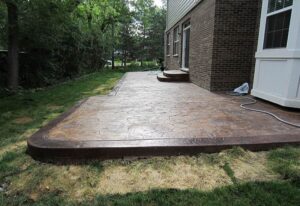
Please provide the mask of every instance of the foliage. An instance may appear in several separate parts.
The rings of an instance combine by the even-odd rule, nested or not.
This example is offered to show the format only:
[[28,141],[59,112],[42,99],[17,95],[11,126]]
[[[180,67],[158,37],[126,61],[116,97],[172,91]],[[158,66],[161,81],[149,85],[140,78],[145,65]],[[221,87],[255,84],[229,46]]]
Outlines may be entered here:
[[[50,85],[85,74],[97,71],[103,68],[105,61],[111,59],[112,53],[120,51],[120,58],[125,63],[132,60],[141,58],[152,60],[162,56],[163,48],[163,31],[165,27],[165,10],[153,6],[153,1],[148,1],[150,9],[143,21],[147,21],[147,29],[150,31],[147,37],[149,40],[148,47],[142,47],[138,45],[142,37],[140,33],[140,28],[136,26],[139,18],[141,20],[140,7],[141,1],[137,4],[138,1],[116,0],[43,0],[32,0],[28,1],[16,0],[19,12],[19,39],[20,51],[25,51],[20,56],[20,82],[22,87],[38,87]],[[5,4],[1,0],[0,5],[0,25],[1,31],[7,31],[6,16],[7,17]],[[7,73],[6,63],[2,53],[0,59],[0,76],[1,83],[0,87],[3,87]],[[7,36],[6,32],[0,32],[0,48],[7,48]],[[144,50],[149,50],[150,46],[153,52],[144,52]],[[114,27],[114,33],[112,36],[112,27]],[[143,58],[140,54],[144,54]]]
[[153,57],[159,58],[163,58],[163,49],[162,47],[164,39],[165,20],[166,12],[164,9],[160,9],[151,5],[153,5],[153,0],[137,0],[132,2],[135,9],[135,26],[137,33],[136,32],[137,40],[137,55],[142,65],[144,60],[148,60],[153,59]]
[[[7,16],[5,5],[0,3],[0,12],[1,10],[0,15],[0,31],[5,31],[7,30],[6,26]],[[7,40],[7,36],[5,35],[1,32],[2,34],[0,34],[0,50],[2,50],[6,47],[4,42],[8,41]]]

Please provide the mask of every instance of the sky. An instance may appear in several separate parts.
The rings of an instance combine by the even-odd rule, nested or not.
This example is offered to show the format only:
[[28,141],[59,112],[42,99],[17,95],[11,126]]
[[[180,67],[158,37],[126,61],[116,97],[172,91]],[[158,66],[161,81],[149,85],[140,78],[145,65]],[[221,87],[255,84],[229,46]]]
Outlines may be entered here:
[[160,8],[162,5],[162,1],[160,0],[154,0],[155,5],[159,6]]

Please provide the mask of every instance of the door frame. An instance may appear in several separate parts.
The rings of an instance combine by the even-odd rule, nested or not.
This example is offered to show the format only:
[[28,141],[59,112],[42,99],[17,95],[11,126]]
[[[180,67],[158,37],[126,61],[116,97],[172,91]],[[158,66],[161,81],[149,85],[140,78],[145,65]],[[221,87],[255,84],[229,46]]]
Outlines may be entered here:
[[185,59],[186,55],[185,57],[186,53],[185,55],[186,39],[186,31],[191,29],[191,25],[190,25],[186,27],[185,28],[183,23],[183,30],[182,34],[183,32],[182,41],[182,54],[181,69],[187,71],[189,71],[189,68],[186,68],[185,65]]

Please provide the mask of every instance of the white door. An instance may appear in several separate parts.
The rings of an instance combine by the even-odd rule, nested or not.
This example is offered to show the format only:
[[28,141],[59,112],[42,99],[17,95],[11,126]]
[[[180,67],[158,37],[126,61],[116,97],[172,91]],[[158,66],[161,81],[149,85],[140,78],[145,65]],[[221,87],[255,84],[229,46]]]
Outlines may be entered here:
[[190,48],[190,25],[189,23],[184,25],[189,25],[185,27],[184,26],[183,33],[183,37],[182,41],[183,39],[182,46],[182,69],[187,70],[189,69],[189,56],[190,50],[189,52]]

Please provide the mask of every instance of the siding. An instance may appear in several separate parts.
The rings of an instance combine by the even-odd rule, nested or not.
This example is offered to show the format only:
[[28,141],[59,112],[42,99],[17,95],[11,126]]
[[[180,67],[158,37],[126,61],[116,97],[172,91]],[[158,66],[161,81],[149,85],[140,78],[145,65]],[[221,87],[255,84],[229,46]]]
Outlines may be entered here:
[[167,26],[166,30],[168,30],[172,27],[181,19],[197,4],[203,0],[168,0],[167,5]]

